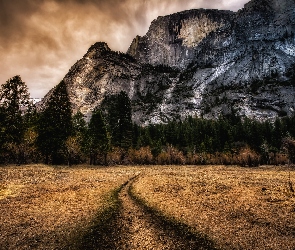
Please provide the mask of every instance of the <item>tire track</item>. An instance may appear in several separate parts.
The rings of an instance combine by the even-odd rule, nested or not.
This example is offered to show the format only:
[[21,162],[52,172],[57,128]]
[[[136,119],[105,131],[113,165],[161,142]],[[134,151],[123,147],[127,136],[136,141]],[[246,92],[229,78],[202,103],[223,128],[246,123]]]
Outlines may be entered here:
[[187,250],[194,249],[216,249],[213,242],[203,236],[192,233],[187,226],[178,222],[174,222],[167,220],[167,218],[156,211],[147,206],[133,195],[131,191],[133,183],[137,178],[137,176],[127,183],[127,185],[123,187],[118,197],[122,205],[118,220],[118,225],[120,229],[121,236],[121,240],[119,243],[119,249],[125,250],[129,249],[151,249],[160,250],[165,249],[178,250],[183,249]]
[[173,240],[165,234],[166,233],[155,226],[152,219],[150,214],[148,213],[140,206],[133,200],[129,194],[129,190],[132,184],[132,180],[123,188],[119,194],[119,198],[122,204],[122,208],[119,219],[118,224],[121,230],[121,235],[123,236],[120,243],[120,249],[124,250],[131,249],[176,249],[173,247],[174,243]]
[[[176,222],[172,222],[152,209],[145,205],[133,195],[131,191],[133,183],[138,176],[132,178],[126,183],[125,183],[117,194],[117,201],[119,205],[117,210],[112,212],[114,214],[102,225],[97,225],[95,229],[91,231],[91,236],[86,238],[91,240],[91,244],[87,244],[87,249],[96,249],[129,250],[138,249],[149,250],[165,250],[163,249],[180,250],[209,249],[216,249],[213,243],[205,237],[191,233],[186,225]],[[83,244],[84,250],[86,246]]]

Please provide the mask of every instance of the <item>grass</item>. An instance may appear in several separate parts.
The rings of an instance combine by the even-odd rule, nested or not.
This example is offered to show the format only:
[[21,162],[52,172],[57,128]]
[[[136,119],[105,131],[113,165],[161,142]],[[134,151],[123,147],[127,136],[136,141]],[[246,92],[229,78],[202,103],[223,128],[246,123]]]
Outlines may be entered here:
[[108,206],[103,211],[99,211],[91,223],[88,227],[84,229],[84,232],[78,231],[77,235],[73,239],[73,249],[90,249],[88,250],[95,249],[116,249],[113,241],[109,241],[110,235],[114,234],[113,229],[115,227],[116,219],[118,215],[121,205],[119,200],[118,195],[121,189],[125,185],[124,183],[121,187],[114,190],[108,195],[107,194],[106,199]]
[[123,187],[127,185],[127,183],[135,178],[133,175],[129,180],[124,183],[119,187],[107,194],[105,198],[107,206],[103,210],[99,211],[91,223],[82,234],[80,231],[74,238],[73,249],[90,249],[117,249],[115,242],[109,240],[116,238],[116,234],[120,234],[117,230],[121,230],[118,226],[117,221],[122,205],[119,199],[119,194]]
[[175,218],[170,216],[156,207],[152,207],[148,202],[137,194],[131,186],[129,187],[128,193],[140,206],[144,208],[145,212],[150,215],[153,221],[157,226],[159,228],[161,228],[169,234],[174,238],[180,238],[182,242],[184,241],[187,243],[181,248],[186,249],[196,249],[216,250],[218,249],[213,241],[209,239],[207,235],[197,232],[192,228],[186,224]]
[[284,167],[270,167],[248,168],[217,166],[190,166],[106,167],[92,168],[88,166],[68,167],[50,167],[42,165],[17,166],[0,167],[0,249],[82,249],[86,247],[92,249],[100,243],[103,249],[112,249],[111,242],[102,242],[105,236],[116,232],[111,231],[120,207],[118,192],[127,180],[141,173],[134,182],[130,194],[149,211],[156,215],[161,223],[165,221],[166,226],[184,233],[183,237],[208,236],[209,248],[217,246],[222,249],[295,249],[295,196],[289,187],[290,180],[295,185],[295,170]]
[[0,168],[0,249],[66,249],[73,244],[73,239],[80,240],[79,236],[89,233],[88,229],[97,219],[99,215],[104,215],[107,210],[113,206],[113,192],[135,174],[136,169],[123,167],[113,168],[91,168],[87,166],[81,166],[73,168],[57,167],[49,167],[41,165],[17,167],[13,166]]
[[[288,185],[289,171],[284,168],[265,167],[249,169],[245,168],[217,166],[205,167],[160,167],[148,170],[134,185],[134,193],[142,199],[148,206],[160,211],[164,214],[175,219],[196,231],[206,234],[223,249],[295,249],[295,195],[290,190]],[[295,181],[295,171],[290,169],[292,175]]]

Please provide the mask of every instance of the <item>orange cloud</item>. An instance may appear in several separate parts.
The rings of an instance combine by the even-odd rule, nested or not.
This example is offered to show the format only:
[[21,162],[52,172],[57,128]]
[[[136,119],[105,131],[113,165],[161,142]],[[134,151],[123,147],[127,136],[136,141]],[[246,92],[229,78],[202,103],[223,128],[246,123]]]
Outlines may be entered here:
[[234,1],[206,0],[110,0],[4,0],[0,2],[0,54],[1,58],[0,67],[0,84],[18,73],[27,84],[33,97],[42,97],[50,89],[60,81],[74,63],[83,56],[91,45],[98,41],[104,41],[108,43],[111,49],[125,52],[136,35],[144,35],[147,31],[151,21],[160,15],[165,15],[187,9],[200,8],[230,9],[235,10],[242,7],[247,0]]

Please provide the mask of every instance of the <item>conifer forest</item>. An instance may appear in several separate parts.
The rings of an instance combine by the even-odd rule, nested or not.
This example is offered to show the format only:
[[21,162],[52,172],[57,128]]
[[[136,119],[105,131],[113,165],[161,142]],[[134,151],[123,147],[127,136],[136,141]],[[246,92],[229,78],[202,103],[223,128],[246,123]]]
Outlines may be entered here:
[[90,121],[86,121],[81,111],[73,114],[65,83],[61,81],[53,90],[52,94],[46,104],[38,108],[30,101],[30,96],[26,85],[19,76],[15,76],[1,86],[0,99],[0,164],[17,164],[42,163],[55,165],[60,164],[66,164],[70,165],[87,163],[92,165],[139,164],[147,165],[152,164],[166,165],[173,164],[179,164],[196,165],[217,164],[251,166],[257,166],[261,164],[272,164],[270,165],[293,163],[295,159],[295,117],[284,116],[270,121],[262,121],[240,117],[233,112],[226,116],[222,116],[214,120],[204,119],[200,117],[189,117],[184,120],[172,120],[165,124],[151,124],[147,126],[140,126],[132,122],[132,106],[130,100],[125,92],[106,97],[99,107],[93,111]]

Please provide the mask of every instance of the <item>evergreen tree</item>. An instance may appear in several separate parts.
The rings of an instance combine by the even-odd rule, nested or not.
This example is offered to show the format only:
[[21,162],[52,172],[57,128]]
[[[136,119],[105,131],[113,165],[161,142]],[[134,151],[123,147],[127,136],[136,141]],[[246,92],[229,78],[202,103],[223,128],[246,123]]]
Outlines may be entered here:
[[125,92],[120,92],[118,96],[118,106],[119,114],[118,125],[117,136],[119,139],[120,146],[125,149],[131,148],[132,144],[132,113],[131,102],[128,96]]
[[90,156],[90,165],[96,165],[96,161],[97,157],[98,154],[102,154],[104,158],[104,165],[108,164],[107,163],[107,154],[110,150],[110,138],[109,134],[107,130],[106,124],[102,114],[101,110],[95,110],[92,115],[90,122],[88,126],[88,132],[86,138],[86,149],[88,152]]
[[66,85],[62,80],[54,89],[44,109],[41,113],[38,121],[38,125],[37,129],[38,133],[37,140],[37,146],[45,158],[45,163],[48,164],[51,157],[52,164],[57,164],[62,162],[63,152],[66,142],[72,131],[71,106],[67,90]]
[[133,135],[132,114],[131,102],[128,96],[125,92],[121,91],[119,94],[106,97],[102,104],[101,108],[106,116],[107,120],[111,133],[112,141],[112,145],[122,148],[126,150],[132,146]]
[[4,117],[2,124],[4,128],[5,137],[5,141],[8,142],[19,143],[22,139],[25,129],[22,117],[22,109],[24,112],[29,105],[29,98],[30,98],[27,86],[22,80],[20,76],[15,76],[7,81],[6,83],[1,86],[0,99],[0,103],[2,112],[1,112]]
[[84,116],[79,110],[73,117],[72,121],[73,123],[73,134],[79,136],[79,137],[83,135],[86,131],[87,127],[86,120],[85,122]]
[[4,161],[5,158],[4,153],[5,137],[6,137],[5,134],[5,113],[2,107],[0,107],[0,163]]
[[23,162],[21,150],[19,146],[23,140],[26,128],[25,120],[23,117],[30,104],[29,98],[30,98],[27,86],[22,80],[20,76],[17,75],[10,79],[4,84],[1,86],[0,95],[0,114],[1,118],[0,127],[0,138],[2,150],[5,148],[8,149],[10,156],[19,163]]
[[84,115],[79,111],[73,116],[72,121],[72,131],[71,136],[67,139],[66,143],[66,147],[68,160],[68,165],[71,166],[72,164],[76,164],[82,162],[83,162],[83,156],[82,152],[83,148],[83,140],[86,134],[87,129],[87,125],[85,120],[84,119]]

